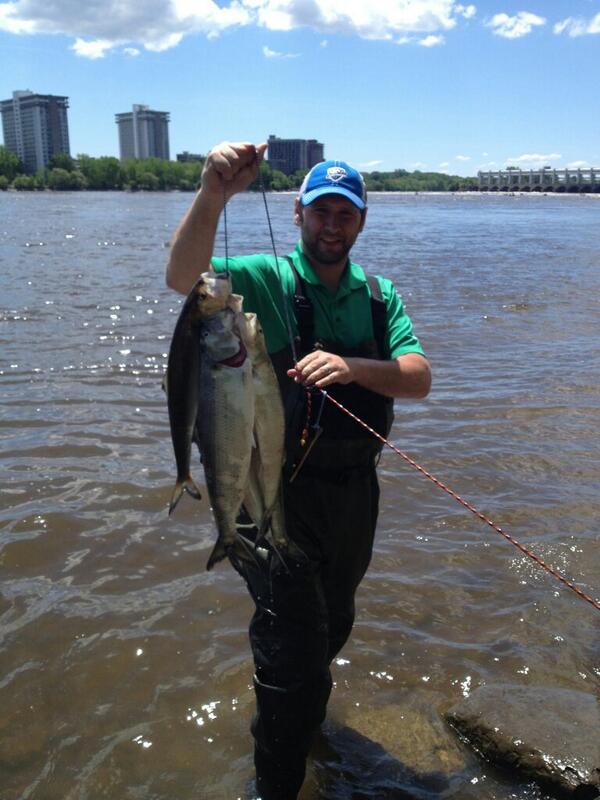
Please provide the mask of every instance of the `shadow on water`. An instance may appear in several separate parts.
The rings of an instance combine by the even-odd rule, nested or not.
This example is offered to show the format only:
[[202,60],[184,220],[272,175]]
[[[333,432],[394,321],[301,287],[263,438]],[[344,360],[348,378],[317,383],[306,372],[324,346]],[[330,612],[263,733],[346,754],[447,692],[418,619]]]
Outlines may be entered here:
[[308,784],[300,795],[301,800],[380,800],[395,798],[399,800],[431,800],[438,797],[450,787],[453,778],[441,770],[418,773],[389,752],[385,747],[351,727],[329,722],[318,738],[313,753],[313,771],[308,780]]
[[[406,757],[385,746],[350,726],[329,720],[319,735],[313,748],[306,781],[298,800],[440,800],[444,798],[458,798],[464,800],[508,800],[516,796],[530,800],[551,800],[534,784],[521,783],[518,796],[514,794],[515,774],[499,770],[488,764],[479,762],[486,768],[480,779],[473,779],[474,765],[480,760],[470,749],[457,743],[456,747],[440,749],[426,732],[422,740],[413,742],[415,752],[407,752]],[[416,759],[422,764],[408,764]]]

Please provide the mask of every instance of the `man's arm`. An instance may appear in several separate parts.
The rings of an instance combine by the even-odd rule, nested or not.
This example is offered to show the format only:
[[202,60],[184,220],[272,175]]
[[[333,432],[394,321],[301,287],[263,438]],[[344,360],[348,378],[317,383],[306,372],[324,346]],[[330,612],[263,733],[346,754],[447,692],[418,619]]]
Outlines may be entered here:
[[229,143],[225,142],[212,149],[207,158],[201,175],[201,187],[189,209],[176,230],[171,243],[171,249],[166,271],[166,286],[186,295],[204,271],[209,269],[218,224],[225,200],[247,188],[257,175],[259,167],[267,147],[264,143],[256,146],[250,143]]
[[347,384],[353,381],[366,388],[386,396],[418,399],[426,397],[431,387],[431,372],[428,360],[419,353],[408,353],[386,361],[362,358],[344,357],[323,351],[314,351],[306,356],[292,369],[288,371],[288,376],[305,385],[323,388],[335,383]]

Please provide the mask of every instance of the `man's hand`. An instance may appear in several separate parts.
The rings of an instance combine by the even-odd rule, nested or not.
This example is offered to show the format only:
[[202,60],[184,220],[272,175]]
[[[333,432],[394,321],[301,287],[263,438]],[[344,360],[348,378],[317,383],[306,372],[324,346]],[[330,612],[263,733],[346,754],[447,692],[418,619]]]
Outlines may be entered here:
[[431,373],[429,363],[425,357],[417,353],[408,353],[391,360],[381,360],[356,357],[344,357],[323,351],[317,350],[302,358],[292,369],[287,371],[288,377],[306,386],[314,386],[321,389],[335,383],[346,384],[354,382],[367,389],[389,397],[400,397],[418,399],[426,397],[429,392],[431,384]]
[[259,166],[263,159],[267,147],[266,143],[255,145],[247,142],[239,143],[223,142],[212,149],[207,158],[202,172],[201,181],[202,191],[217,197],[229,199],[233,195],[246,189],[258,175]]
[[319,350],[315,350],[300,360],[293,369],[287,370],[287,375],[295,381],[306,386],[315,386],[320,389],[335,383],[347,384],[354,380],[351,366],[353,359],[347,359],[338,355]]

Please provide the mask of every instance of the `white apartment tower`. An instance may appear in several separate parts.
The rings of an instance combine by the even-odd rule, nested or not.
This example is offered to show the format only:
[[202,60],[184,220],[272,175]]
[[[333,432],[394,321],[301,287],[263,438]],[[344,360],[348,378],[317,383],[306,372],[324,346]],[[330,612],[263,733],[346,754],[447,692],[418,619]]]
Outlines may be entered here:
[[154,157],[169,160],[169,135],[168,130],[169,112],[153,111],[148,106],[136,104],[132,106],[132,111],[116,114],[115,120],[118,127],[120,156],[121,160],[128,158],[145,158]]
[[70,154],[67,109],[69,104],[66,96],[42,95],[27,91],[14,91],[11,99],[0,101],[0,111],[2,115],[4,146],[20,158],[27,172],[34,173],[48,166],[52,156],[61,153]]

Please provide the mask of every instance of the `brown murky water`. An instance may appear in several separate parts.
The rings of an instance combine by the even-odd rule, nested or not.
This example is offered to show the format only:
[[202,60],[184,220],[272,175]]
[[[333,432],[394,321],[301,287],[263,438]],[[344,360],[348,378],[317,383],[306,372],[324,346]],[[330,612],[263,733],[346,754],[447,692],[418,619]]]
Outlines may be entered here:
[[[239,579],[225,563],[209,574],[203,569],[214,536],[208,504],[184,500],[171,520],[166,512],[174,471],[161,378],[180,300],[164,287],[165,244],[191,198],[188,194],[0,194],[0,479],[0,799],[5,800],[236,800],[251,773],[252,666],[245,632],[252,608]],[[355,260],[395,279],[434,367],[434,389],[427,401],[397,404],[393,442],[596,598],[600,595],[598,536],[600,451],[600,199],[591,197],[374,196]],[[389,451],[380,467],[383,496],[377,542],[371,568],[359,591],[355,633],[335,668],[329,727],[317,750],[303,798],[516,798],[540,798],[537,789],[480,761],[440,720],[444,710],[485,682],[599,690],[600,668],[599,614]],[[231,252],[269,251],[261,197],[243,196],[230,205]],[[280,253],[294,245],[290,195],[269,197]]]

